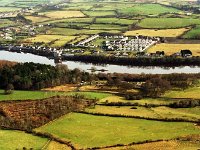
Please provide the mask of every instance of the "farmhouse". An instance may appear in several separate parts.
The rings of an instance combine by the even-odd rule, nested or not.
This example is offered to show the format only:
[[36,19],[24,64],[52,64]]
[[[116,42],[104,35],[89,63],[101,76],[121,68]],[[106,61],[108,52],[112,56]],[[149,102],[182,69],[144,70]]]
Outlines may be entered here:
[[189,50],[181,50],[180,52],[182,57],[188,57],[192,56],[192,52]]

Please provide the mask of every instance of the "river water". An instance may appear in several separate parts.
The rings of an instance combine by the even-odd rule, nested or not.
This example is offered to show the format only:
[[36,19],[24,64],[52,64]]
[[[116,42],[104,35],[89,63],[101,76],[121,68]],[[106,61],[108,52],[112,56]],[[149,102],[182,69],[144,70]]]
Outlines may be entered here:
[[[161,74],[180,73],[200,73],[200,67],[198,66],[193,67],[193,66],[173,67],[166,67],[168,68],[160,67],[136,67],[138,66],[131,67],[116,65],[108,65],[102,66],[98,65],[88,64],[78,62],[70,61],[65,61],[61,63],[64,64],[66,64],[70,70],[71,69],[78,68],[85,71],[90,72],[88,69],[89,69],[92,67],[94,67],[99,70],[102,69],[109,70],[105,72],[108,73],[115,73],[113,72],[120,73],[124,73],[139,74],[143,73],[148,74]],[[54,60],[44,57],[31,54],[17,53],[0,50],[0,60],[6,60],[18,62],[31,62],[45,64],[51,65],[55,65]]]

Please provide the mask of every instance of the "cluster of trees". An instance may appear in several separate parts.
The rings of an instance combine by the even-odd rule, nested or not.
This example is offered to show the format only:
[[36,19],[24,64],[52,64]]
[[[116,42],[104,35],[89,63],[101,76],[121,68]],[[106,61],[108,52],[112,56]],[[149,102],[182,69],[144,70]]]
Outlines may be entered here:
[[22,90],[37,90],[48,87],[51,87],[68,83],[79,83],[82,81],[90,81],[94,78],[89,73],[85,72],[81,72],[79,69],[69,70],[66,65],[61,65],[53,66],[41,64],[30,63],[26,63],[22,64],[23,63],[19,63],[11,67],[9,66],[5,66],[1,68],[0,69],[0,88],[6,89],[9,90],[8,88],[13,86],[15,89]]
[[[140,99],[143,97],[158,97],[165,93],[169,89],[176,87],[184,89],[196,83],[200,77],[200,74],[165,74],[161,75],[143,74],[123,74],[117,73],[109,74],[102,73],[96,74],[92,74],[85,72],[78,70],[80,69],[69,70],[66,65],[61,65],[53,66],[41,64],[29,63],[20,63],[13,65],[5,65],[0,68],[0,88],[5,89],[5,94],[11,94],[13,89],[22,90],[38,90],[43,88],[52,87],[64,84],[72,83],[73,84],[84,82],[92,83],[92,81],[96,80],[100,80],[107,81],[107,86],[115,86],[124,94],[126,99]],[[141,92],[136,92],[136,94],[127,93],[127,90],[131,90],[133,89],[137,89]]]
[[188,100],[181,100],[177,102],[170,104],[170,106],[168,107],[175,108],[189,108],[193,107],[200,106],[200,100],[198,99],[194,100],[196,99],[188,99],[190,100],[186,99]]
[[[181,10],[189,12],[193,12],[195,14],[199,14],[200,12],[199,6],[195,5],[191,5],[190,3],[190,5],[186,4],[173,4],[173,7]],[[199,3],[198,1],[197,3]]]
[[107,80],[108,85],[111,86],[118,86],[119,89],[123,92],[130,89],[137,89],[141,92],[135,94],[131,93],[125,93],[125,98],[128,99],[140,99],[143,97],[158,97],[165,93],[166,91],[171,89],[172,88],[178,88],[185,89],[197,83],[199,78],[200,78],[200,74],[165,74],[161,75],[155,74],[156,75],[150,74],[119,74],[121,73],[107,74],[100,73],[96,75],[99,80]]
[[119,65],[138,66],[178,66],[187,66],[185,65],[195,66],[200,65],[200,57],[196,56],[197,57],[183,58],[177,58],[172,56],[158,57],[152,57],[154,58],[148,57],[136,57],[132,58],[126,57],[119,57],[99,55],[77,55],[73,56],[63,56],[64,61],[65,60],[80,61],[85,63],[104,64],[114,64]]
[[142,86],[142,91],[144,96],[151,97],[158,97],[165,93],[165,91],[169,90],[171,87],[170,82],[161,78],[153,78],[151,79],[146,81]]

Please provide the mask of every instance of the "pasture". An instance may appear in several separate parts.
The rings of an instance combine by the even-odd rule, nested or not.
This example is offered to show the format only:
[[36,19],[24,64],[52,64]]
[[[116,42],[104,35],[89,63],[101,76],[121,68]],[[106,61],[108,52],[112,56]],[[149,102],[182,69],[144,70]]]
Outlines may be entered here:
[[166,92],[163,96],[163,97],[176,98],[190,98],[199,99],[200,97],[200,86],[195,86],[197,87],[193,87],[183,90],[173,90]]
[[45,146],[45,150],[71,150],[71,148],[64,144],[61,144],[57,142],[53,141],[51,141],[47,146],[46,148]]
[[137,25],[143,28],[150,29],[162,29],[177,28],[181,28],[200,24],[200,20],[199,19],[187,18],[146,18],[142,20],[141,21],[138,25],[137,23]]
[[168,7],[163,6],[159,4],[139,4],[135,5],[136,6],[120,9],[117,11],[120,13],[125,14],[130,16],[130,15],[134,16],[132,15],[158,15],[164,13],[180,13],[181,11],[174,8]]
[[0,22],[0,28],[8,27],[13,25],[14,22],[7,19],[0,19],[1,24]]
[[25,16],[25,18],[32,21],[32,23],[37,23],[41,22],[48,21],[50,18],[42,16]]
[[164,122],[144,120],[139,119],[127,118],[120,118],[101,116],[96,116],[84,114],[76,113],[73,113],[66,115],[55,121],[45,125],[39,128],[35,129],[35,132],[48,133],[56,137],[66,141],[70,141],[77,148],[85,148],[114,145],[117,144],[126,144],[134,142],[139,142],[147,140],[154,140],[163,139],[163,140],[176,138],[180,136],[184,136],[194,134],[199,134],[200,130],[190,123],[176,122]]
[[114,18],[96,18],[96,23],[102,24],[100,23],[107,24],[113,24],[128,25],[135,24],[139,21],[137,20],[124,19]]
[[198,121],[200,120],[200,116],[199,107],[191,108],[184,108],[174,109],[167,107],[162,106],[160,107],[144,108],[146,107],[135,107],[135,109],[131,109],[134,107],[128,106],[120,106],[122,107],[114,106],[104,106],[96,105],[95,108],[88,108],[84,111],[91,113],[103,114],[110,115],[118,115],[125,116],[140,117],[156,119],[182,119],[194,121]]
[[73,95],[72,96],[76,94],[83,95],[87,98],[90,99],[98,99],[99,100],[105,98],[109,96],[110,96],[112,95],[108,93],[98,92],[70,92],[65,94],[69,95]]
[[124,32],[126,33],[123,35],[130,36],[135,36],[140,35],[147,36],[156,37],[154,36],[163,37],[177,37],[181,35],[190,29],[185,28],[181,28],[179,29],[169,29],[161,30],[151,29],[153,30],[149,29],[146,29],[136,30]]
[[89,26],[90,29],[95,30],[104,30],[106,31],[109,30],[107,31],[112,30],[126,30],[127,28],[127,26],[114,25],[110,24],[93,24]]
[[85,29],[77,30],[79,29],[64,28],[53,28],[49,30],[48,33],[48,34],[57,35],[69,35],[67,36],[74,35],[80,35],[78,36],[83,35],[87,35],[96,34],[104,32],[111,33],[120,33],[120,31],[116,30],[107,30],[109,31],[101,30],[95,30]]
[[66,19],[57,19],[49,20],[44,22],[40,22],[40,24],[52,24],[59,25],[61,23],[62,24],[67,23],[65,24],[74,23],[78,23],[76,24],[81,23],[88,23],[88,24],[92,22],[93,18],[66,18],[68,19],[64,18]]
[[110,96],[102,99],[97,103],[101,104],[108,103],[117,103],[119,102],[124,103],[128,103],[132,104],[139,103],[137,104],[142,105],[144,106],[146,104],[161,105],[168,105],[174,102],[173,100],[162,98],[146,98],[139,100],[127,100],[123,97],[118,96],[114,95],[112,95]]
[[30,148],[37,149],[42,149],[42,147],[46,144],[48,140],[47,138],[43,138],[26,133],[22,131],[8,130],[0,130],[0,149],[3,150],[14,150],[18,149],[22,150],[23,148],[30,149]]
[[192,29],[183,36],[183,38],[190,39],[200,39],[200,25],[196,26],[196,27]]
[[50,44],[53,47],[59,47],[63,46],[68,42],[76,38],[76,36],[70,36],[54,35],[37,35],[36,37],[25,39],[24,42],[29,43],[36,43],[41,42],[46,44]]
[[0,90],[0,101],[9,100],[25,100],[30,99],[32,100],[41,99],[54,96],[59,94],[57,93],[59,92],[51,92],[35,91],[16,91],[18,90],[13,91],[13,93],[9,95],[5,95],[3,90]]
[[119,147],[111,148],[106,148],[101,150],[149,150],[147,149],[152,150],[183,150],[185,149],[190,150],[194,150],[198,149],[200,145],[197,143],[189,141],[184,141],[173,140],[169,141],[163,141],[150,143],[142,144],[138,144],[130,146]]
[[84,17],[85,15],[80,11],[52,11],[48,12],[44,12],[39,14],[42,15],[43,15],[50,18],[55,19],[71,18],[76,17]]
[[199,52],[200,44],[172,44],[164,43],[162,44],[158,44],[154,46],[147,50],[147,52],[151,53],[155,53],[157,51],[164,51],[165,53],[165,55],[171,55],[177,52],[180,52],[181,50],[188,49],[192,51],[194,57],[195,56],[200,56],[200,50]]
[[22,8],[12,7],[0,7],[0,12],[11,12],[16,11],[21,9]]
[[83,11],[83,12],[86,16],[93,17],[107,16],[115,16],[116,15],[114,11]]

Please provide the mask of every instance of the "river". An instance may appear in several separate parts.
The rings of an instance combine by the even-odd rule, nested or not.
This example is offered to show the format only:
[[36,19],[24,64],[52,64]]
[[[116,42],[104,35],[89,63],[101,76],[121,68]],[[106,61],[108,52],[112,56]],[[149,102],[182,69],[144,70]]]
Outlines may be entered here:
[[[108,73],[115,73],[113,72],[120,73],[124,73],[139,74],[143,73],[148,74],[161,74],[180,73],[200,73],[200,67],[198,66],[193,66],[173,67],[165,67],[167,68],[161,67],[136,67],[138,66],[131,67],[116,65],[108,65],[110,64],[103,66],[99,65],[87,64],[78,62],[70,61],[65,61],[61,63],[64,64],[66,64],[70,70],[71,69],[78,68],[85,71],[89,72],[91,71],[87,70],[92,68],[90,67],[94,67],[98,70],[102,69],[109,70],[105,72]],[[31,62],[45,64],[51,65],[55,65],[54,60],[46,58],[47,57],[39,56],[31,54],[17,53],[0,50],[0,60],[5,60],[19,62]]]

